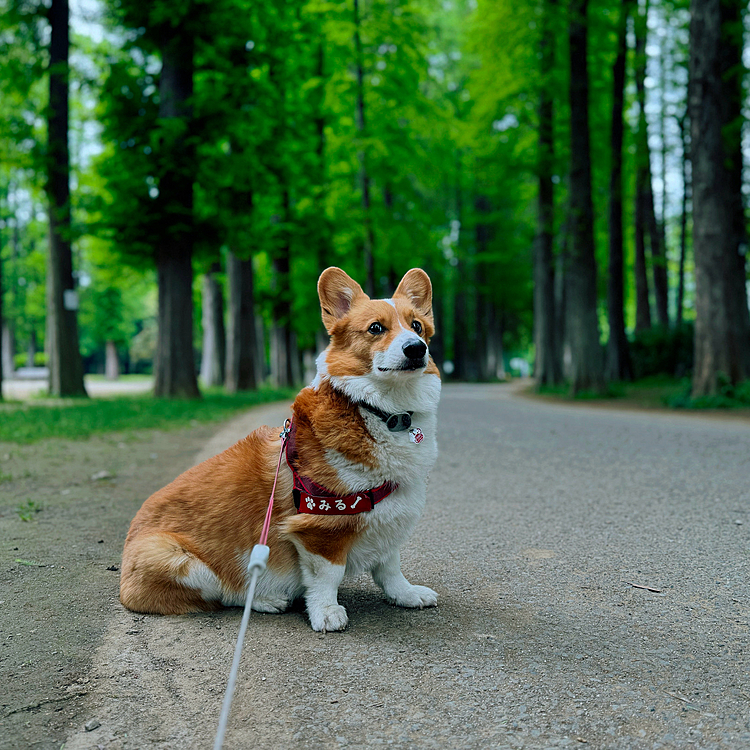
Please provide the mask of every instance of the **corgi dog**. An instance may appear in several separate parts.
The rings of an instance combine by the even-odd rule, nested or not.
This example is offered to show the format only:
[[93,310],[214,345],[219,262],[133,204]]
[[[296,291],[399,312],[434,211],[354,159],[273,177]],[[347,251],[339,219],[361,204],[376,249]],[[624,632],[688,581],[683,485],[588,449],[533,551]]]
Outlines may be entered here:
[[427,478],[437,458],[436,417],[441,387],[440,374],[427,349],[434,331],[431,282],[422,269],[408,270],[391,299],[373,300],[343,270],[332,266],[321,274],[318,286],[323,321],[331,342],[318,358],[316,378],[294,400],[289,437],[283,446],[280,428],[261,427],[222,453],[195,466],[146,500],[133,520],[124,546],[120,591],[122,604],[136,612],[174,614],[244,605],[249,582],[248,560],[262,530],[280,454],[283,449],[268,540],[270,552],[266,570],[259,577],[252,608],[258,612],[280,613],[302,595],[314,631],[340,631],[348,625],[347,611],[336,599],[344,575],[369,572],[390,603],[417,609],[437,605],[437,593],[428,587],[410,584],[401,572],[400,549],[411,534],[425,505]]

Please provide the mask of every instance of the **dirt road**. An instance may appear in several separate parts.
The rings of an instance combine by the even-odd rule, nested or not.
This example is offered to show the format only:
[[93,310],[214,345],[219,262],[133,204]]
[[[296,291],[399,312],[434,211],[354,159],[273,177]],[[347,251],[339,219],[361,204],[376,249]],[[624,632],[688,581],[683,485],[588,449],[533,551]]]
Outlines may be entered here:
[[[225,748],[288,748],[390,747],[403,748],[750,748],[750,424],[674,415],[570,407],[514,397],[507,386],[447,386],[440,413],[440,459],[431,479],[426,513],[403,556],[406,577],[439,591],[438,608],[411,612],[387,606],[371,581],[361,578],[344,583],[339,600],[349,609],[350,624],[346,632],[321,635],[310,630],[301,606],[284,615],[253,615]],[[87,479],[73,519],[58,511],[56,499],[31,522],[2,518],[2,659],[4,695],[0,747],[79,748],[211,748],[241,614],[240,610],[173,618],[145,617],[126,612],[117,601],[117,564],[127,524],[148,490],[160,486],[164,473],[196,455],[200,434],[189,430],[182,435],[142,436],[127,450],[113,445],[91,462],[91,473],[104,466],[105,456],[121,456],[109,489]],[[223,428],[200,454],[203,458],[228,445],[260,421],[280,424],[286,408],[265,407]],[[43,568],[11,562],[32,556]]]

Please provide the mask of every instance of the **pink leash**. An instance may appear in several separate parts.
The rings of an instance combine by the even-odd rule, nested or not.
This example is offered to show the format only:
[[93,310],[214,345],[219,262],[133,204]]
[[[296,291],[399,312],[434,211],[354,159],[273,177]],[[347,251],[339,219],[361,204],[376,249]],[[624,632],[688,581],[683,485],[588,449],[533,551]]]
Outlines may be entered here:
[[270,550],[266,544],[269,532],[275,494],[281,461],[291,428],[291,419],[286,419],[280,436],[281,444],[273,486],[265,519],[259,542],[252,550],[247,571],[251,573],[251,578],[242,619],[235,649],[233,662],[225,695],[213,750],[221,750],[226,730],[233,697],[245,634],[249,620],[258,576],[261,572],[265,570]]
[[264,523],[259,542],[260,545],[266,545],[268,534],[270,529],[270,525],[274,501],[274,499],[281,462],[287,440],[291,429],[291,419],[286,419],[284,425],[281,435],[281,446],[273,485],[268,507]]

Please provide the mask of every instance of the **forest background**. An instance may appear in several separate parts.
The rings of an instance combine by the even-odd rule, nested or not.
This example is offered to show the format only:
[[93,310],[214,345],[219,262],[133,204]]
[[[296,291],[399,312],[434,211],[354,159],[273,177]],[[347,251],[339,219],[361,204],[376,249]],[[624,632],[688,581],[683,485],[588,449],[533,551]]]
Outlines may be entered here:
[[433,279],[437,331],[431,352],[447,378],[494,381],[529,362],[539,385],[602,393],[609,383],[660,374],[692,378],[693,397],[720,393],[750,400],[750,342],[743,136],[747,145],[746,7],[736,0],[523,0],[319,0],[254,3],[244,0],[75,0],[1,0],[0,43],[0,382],[22,366],[47,365],[52,395],[85,395],[83,372],[153,373],[158,396],[198,396],[200,384],[240,390],[301,383],[323,343],[315,281],[323,267],[341,265],[371,294],[388,297],[407,268],[422,266]]

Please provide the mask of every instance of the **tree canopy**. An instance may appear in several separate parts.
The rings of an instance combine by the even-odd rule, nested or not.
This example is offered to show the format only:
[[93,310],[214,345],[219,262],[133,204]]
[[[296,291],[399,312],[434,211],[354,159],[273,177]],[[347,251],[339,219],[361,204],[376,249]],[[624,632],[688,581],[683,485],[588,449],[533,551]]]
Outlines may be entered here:
[[[297,381],[321,334],[315,280],[325,266],[340,265],[378,295],[388,295],[405,270],[420,265],[433,277],[438,333],[433,350],[446,375],[469,379],[503,378],[513,356],[544,364],[543,382],[572,378],[575,387],[602,387],[605,345],[614,326],[619,362],[644,329],[690,324],[695,315],[691,225],[687,75],[691,11],[685,0],[608,3],[597,0],[349,0],[339,3],[313,0],[258,4],[242,0],[105,0],[74,10],[70,59],[70,227],[82,354],[88,370],[103,368],[107,345],[127,370],[156,368],[164,395],[191,394],[204,331],[217,316],[201,316],[201,276],[210,272],[224,295],[211,297],[234,315],[227,275],[247,264],[238,294],[250,295],[254,334],[248,355],[260,378]],[[44,200],[49,62],[49,13],[41,0],[3,0],[0,33],[0,247],[6,367],[33,362],[48,345],[43,293],[47,244]],[[724,40],[736,50],[743,98],[742,34]],[[172,359],[192,375],[180,385],[160,380],[173,378]],[[744,120],[741,106],[726,127],[738,133]],[[611,377],[628,376],[628,367],[607,365]],[[744,10],[720,22],[741,25]],[[618,183],[620,210],[612,214],[612,198]],[[742,213],[738,236],[747,237]]]

